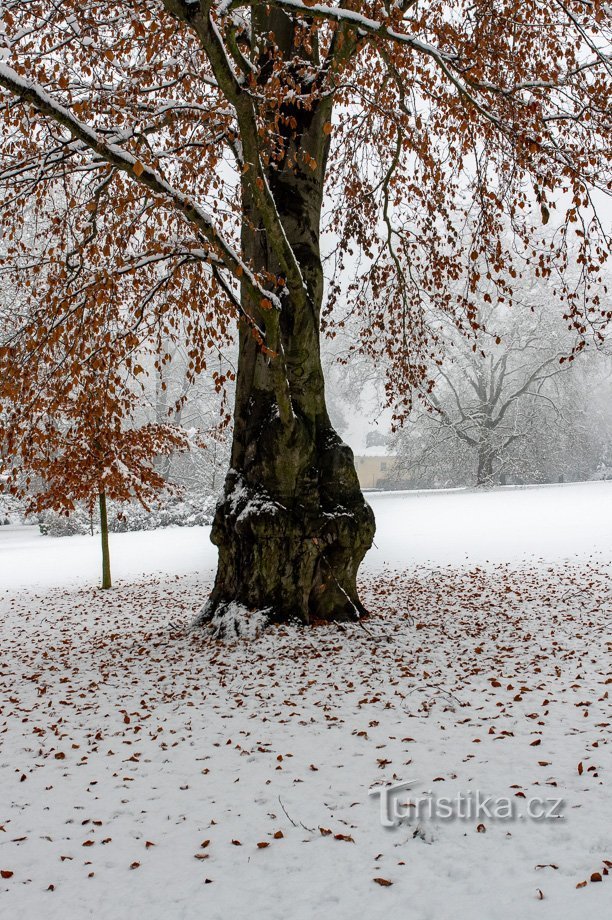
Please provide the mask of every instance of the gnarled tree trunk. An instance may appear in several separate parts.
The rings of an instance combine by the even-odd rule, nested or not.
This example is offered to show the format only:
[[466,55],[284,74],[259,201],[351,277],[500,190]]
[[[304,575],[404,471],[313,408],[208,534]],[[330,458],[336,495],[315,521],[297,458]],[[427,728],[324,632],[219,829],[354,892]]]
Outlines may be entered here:
[[[309,297],[299,305],[279,287],[281,302],[275,341],[266,341],[275,355],[263,353],[248,323],[241,323],[232,455],[223,498],[216,511],[211,538],[220,550],[215,586],[203,617],[216,620],[221,629],[232,629],[237,614],[244,615],[244,609],[263,612],[269,620],[354,619],[364,611],[355,586],[358,568],[374,537],[374,517],[361,492],[351,451],[332,427],[326,407],[319,341],[320,314],[323,292],[319,228],[329,136],[323,128],[331,116],[331,103],[325,101],[309,111],[285,104],[283,113],[294,127],[288,130],[283,161],[268,168],[268,181],[286,236],[298,260]],[[247,185],[243,179],[243,252],[256,270],[282,276]],[[293,39],[290,18],[278,13],[261,14],[267,21],[262,25],[290,50]],[[245,286],[241,292],[244,311],[263,327],[274,328],[259,303],[253,303]]]

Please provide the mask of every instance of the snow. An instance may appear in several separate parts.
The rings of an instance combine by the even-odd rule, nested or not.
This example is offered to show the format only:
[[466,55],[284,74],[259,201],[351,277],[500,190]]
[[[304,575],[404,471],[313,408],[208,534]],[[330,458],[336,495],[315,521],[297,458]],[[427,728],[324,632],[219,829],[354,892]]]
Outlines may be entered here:
[[[98,591],[98,537],[41,537],[31,528],[0,528],[1,628],[0,689],[0,891],[4,916],[110,920],[148,916],[151,920],[248,917],[290,920],[408,917],[412,920],[572,920],[609,917],[612,906],[612,804],[610,799],[612,483],[591,483],[483,492],[377,494],[370,497],[378,519],[377,544],[364,567],[363,598],[372,615],[363,625],[270,629],[256,638],[223,643],[189,627],[210,586],[215,558],[206,527],[111,535],[115,589]],[[381,826],[379,799],[369,789],[400,781],[417,780],[402,801],[430,791],[447,796],[478,789],[485,795],[508,796],[521,808],[533,796],[564,798],[564,818],[558,821],[430,820],[408,817],[396,828]]]
[[384,459],[395,458],[396,454],[383,446],[369,446],[357,452],[355,456],[362,457],[370,457]]
[[[214,616],[210,622],[210,628],[215,638],[235,638],[239,636],[248,639],[255,639],[263,635],[267,625],[269,609],[253,612],[243,605],[233,601],[216,610]],[[204,609],[201,614],[197,615],[192,626],[196,629],[207,623],[206,611]]]
[[[555,562],[599,554],[606,559],[612,559],[612,481],[529,487],[508,487],[490,491],[454,490],[372,493],[366,495],[375,512],[377,523],[375,543],[365,562],[367,571],[379,571],[388,567],[483,564],[488,562],[536,559]],[[95,583],[99,573],[99,536],[43,537],[35,526],[25,527],[0,527],[0,584],[6,589]],[[112,569],[115,580],[128,580],[157,573],[194,574],[213,578],[217,549],[209,542],[210,527],[164,529],[139,533],[111,534]]]
[[[24,586],[36,587],[86,584],[95,585],[99,579],[100,559],[100,535],[69,536],[60,538],[41,536],[37,526],[22,527],[0,527],[0,584],[5,589],[16,590]],[[216,559],[216,550],[209,541],[209,527],[180,528],[176,527],[146,532],[111,534],[110,539],[112,573],[116,581],[130,581],[138,577],[160,573],[176,574],[197,573],[212,575]]]
[[377,523],[376,546],[368,557],[367,567],[379,569],[385,566],[463,564],[539,559],[543,562],[587,558],[596,553],[612,561],[612,481],[541,486],[507,487],[489,491],[464,490],[381,493],[368,495],[368,499],[375,511]]

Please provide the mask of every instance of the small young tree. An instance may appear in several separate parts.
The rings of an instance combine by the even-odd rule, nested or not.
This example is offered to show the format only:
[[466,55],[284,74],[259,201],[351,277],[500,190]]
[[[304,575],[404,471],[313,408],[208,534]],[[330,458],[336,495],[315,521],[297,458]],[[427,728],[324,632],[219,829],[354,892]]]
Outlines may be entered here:
[[[111,578],[108,530],[107,501],[126,502],[136,499],[145,507],[168,486],[155,464],[156,458],[187,447],[188,440],[184,431],[168,424],[149,424],[139,427],[127,427],[125,402],[135,403],[134,393],[120,392],[121,412],[117,408],[118,389],[123,381],[110,371],[101,376],[98,369],[85,377],[79,376],[84,392],[69,391],[65,399],[59,393],[46,390],[44,399],[37,393],[36,411],[32,413],[28,431],[12,426],[10,408],[0,426],[0,434],[4,448],[0,466],[3,490],[27,499],[27,513],[37,513],[48,510],[67,515],[83,504],[91,516],[99,509],[102,556],[102,589],[111,588]],[[32,399],[32,381],[19,381],[11,389],[12,400]]]

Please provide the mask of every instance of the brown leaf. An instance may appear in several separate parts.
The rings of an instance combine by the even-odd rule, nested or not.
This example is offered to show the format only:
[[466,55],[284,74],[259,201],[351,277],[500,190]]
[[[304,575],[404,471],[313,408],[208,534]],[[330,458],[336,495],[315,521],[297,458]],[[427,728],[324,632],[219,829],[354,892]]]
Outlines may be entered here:
[[375,883],[383,887],[388,887],[394,884],[393,883],[393,882],[387,879],[380,877],[376,877],[372,879]]

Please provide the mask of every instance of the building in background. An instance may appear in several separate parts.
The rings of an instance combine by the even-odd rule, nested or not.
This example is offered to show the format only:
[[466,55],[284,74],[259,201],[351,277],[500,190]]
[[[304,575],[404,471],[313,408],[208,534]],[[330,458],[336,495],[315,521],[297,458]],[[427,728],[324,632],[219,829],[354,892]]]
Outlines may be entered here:
[[380,445],[375,445],[364,448],[360,453],[355,453],[355,463],[360,485],[363,490],[381,489],[388,490],[395,490],[405,487],[404,483],[400,481],[396,469],[396,457],[395,453],[387,451],[385,447]]

